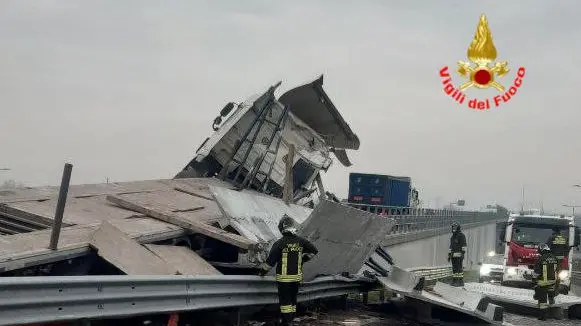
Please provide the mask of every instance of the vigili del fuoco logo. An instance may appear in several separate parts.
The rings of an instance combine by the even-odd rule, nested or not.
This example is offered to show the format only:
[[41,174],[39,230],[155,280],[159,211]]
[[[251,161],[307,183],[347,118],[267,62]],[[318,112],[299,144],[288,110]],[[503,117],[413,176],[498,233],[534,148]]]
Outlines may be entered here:
[[[480,19],[474,38],[467,50],[467,55],[469,62],[459,61],[456,72],[467,81],[457,87],[453,84],[448,66],[443,67],[440,71],[444,92],[460,105],[466,103],[469,108],[480,110],[488,110],[493,106],[498,108],[501,104],[509,102],[514,97],[521,86],[525,73],[525,67],[519,67],[511,86],[507,89],[498,80],[509,73],[508,61],[495,61],[497,57],[497,51],[493,41],[486,17],[483,13]],[[490,98],[482,99],[477,98],[467,99],[466,95],[464,91],[470,88],[485,89],[492,88],[501,93]]]

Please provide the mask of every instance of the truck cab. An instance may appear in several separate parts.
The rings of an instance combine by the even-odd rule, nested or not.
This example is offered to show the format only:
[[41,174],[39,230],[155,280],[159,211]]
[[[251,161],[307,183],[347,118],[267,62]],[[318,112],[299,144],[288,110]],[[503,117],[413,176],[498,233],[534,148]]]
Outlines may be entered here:
[[501,232],[500,239],[504,244],[503,271],[503,277],[502,281],[503,285],[526,286],[533,286],[532,282],[534,266],[539,260],[538,245],[541,243],[548,243],[555,230],[560,230],[561,234],[568,238],[569,252],[562,261],[561,270],[558,276],[560,280],[560,286],[559,291],[562,293],[568,293],[570,286],[571,263],[569,259],[571,255],[572,248],[579,246],[579,228],[574,226],[574,217],[541,215],[535,214],[528,215],[522,214],[510,214],[508,221],[503,223],[503,232]]
[[[344,166],[351,166],[346,150],[357,150],[359,146],[359,139],[343,118],[323,88],[323,75],[314,81],[292,89],[277,98],[275,92],[282,82],[271,86],[265,93],[253,96],[238,104],[231,102],[225,105],[212,124],[214,133],[203,142],[197,150],[194,157],[174,178],[185,178],[213,177],[233,185],[238,190],[246,189],[279,198],[283,197],[284,180],[292,177],[291,201],[297,205],[313,206],[319,198],[326,194],[321,179],[321,173],[327,171],[333,162],[332,155]],[[294,149],[292,155],[291,170],[288,174],[286,160],[292,144]],[[320,196],[314,194],[318,190]]]

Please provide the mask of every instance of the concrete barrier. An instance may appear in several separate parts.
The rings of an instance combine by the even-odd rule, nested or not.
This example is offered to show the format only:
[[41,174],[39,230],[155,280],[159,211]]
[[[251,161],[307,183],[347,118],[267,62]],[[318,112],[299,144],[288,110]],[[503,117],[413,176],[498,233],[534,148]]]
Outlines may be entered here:
[[436,283],[433,291],[427,291],[423,289],[425,279],[411,272],[393,265],[388,277],[380,277],[376,279],[388,290],[398,294],[406,298],[409,303],[415,306],[417,315],[426,318],[432,314],[432,310],[434,306],[447,308],[468,316],[485,321],[490,324],[499,325],[503,325],[503,312],[502,307],[491,303],[489,299],[479,293],[469,292],[459,288],[455,288],[440,282]]
[[491,299],[481,293],[468,291],[462,288],[454,287],[444,283],[438,282],[434,287],[433,291],[440,295],[444,299],[466,309],[471,313],[485,316],[485,317],[495,321],[502,321],[503,309],[499,306],[491,303]]
[[414,291],[422,291],[422,286],[423,280],[415,274],[413,272],[407,271],[396,266],[392,266],[390,271],[387,277],[379,277],[378,280],[383,286],[393,291],[401,294],[405,294],[410,293]]
[[[534,290],[528,289],[515,288],[492,284],[482,283],[466,283],[464,288],[468,291],[485,295],[495,302],[501,305],[509,305],[530,308],[537,308],[537,301],[533,299]],[[554,308],[560,308],[564,310],[569,310],[569,315],[575,317],[580,317],[581,303],[581,297],[560,294],[555,299]]]
[[464,307],[469,310],[474,311],[479,307],[480,303],[484,298],[482,294],[475,292],[470,292],[458,287],[451,286],[445,283],[437,282],[433,289],[434,292],[438,294],[443,298],[451,302],[460,306]]

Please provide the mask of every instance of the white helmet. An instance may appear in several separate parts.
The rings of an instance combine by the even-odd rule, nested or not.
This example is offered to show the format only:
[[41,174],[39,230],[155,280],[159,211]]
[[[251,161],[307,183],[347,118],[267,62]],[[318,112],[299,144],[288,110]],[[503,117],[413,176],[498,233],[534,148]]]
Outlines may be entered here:
[[296,234],[297,230],[296,229],[294,220],[289,216],[286,214],[284,214],[280,221],[278,225],[278,228],[281,233],[287,233]]

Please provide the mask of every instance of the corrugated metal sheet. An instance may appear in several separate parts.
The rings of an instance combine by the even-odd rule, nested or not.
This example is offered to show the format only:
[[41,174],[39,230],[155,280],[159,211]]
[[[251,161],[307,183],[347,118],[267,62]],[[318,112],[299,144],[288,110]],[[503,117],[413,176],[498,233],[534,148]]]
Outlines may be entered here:
[[220,187],[210,186],[210,191],[215,198],[224,215],[228,218],[229,224],[244,236],[252,240],[265,243],[271,243],[282,236],[278,229],[278,224],[280,220],[285,213],[291,217],[299,224],[306,220],[312,210],[305,207],[292,204],[287,206],[282,200],[262,195],[252,191],[236,191]]
[[344,272],[355,274],[361,270],[365,262],[373,253],[387,233],[393,227],[394,221],[386,218],[331,201],[323,200],[313,211],[306,222],[299,228],[299,234],[311,241],[316,245],[320,253],[304,265],[304,276],[306,281],[312,279],[318,275],[332,275]]

